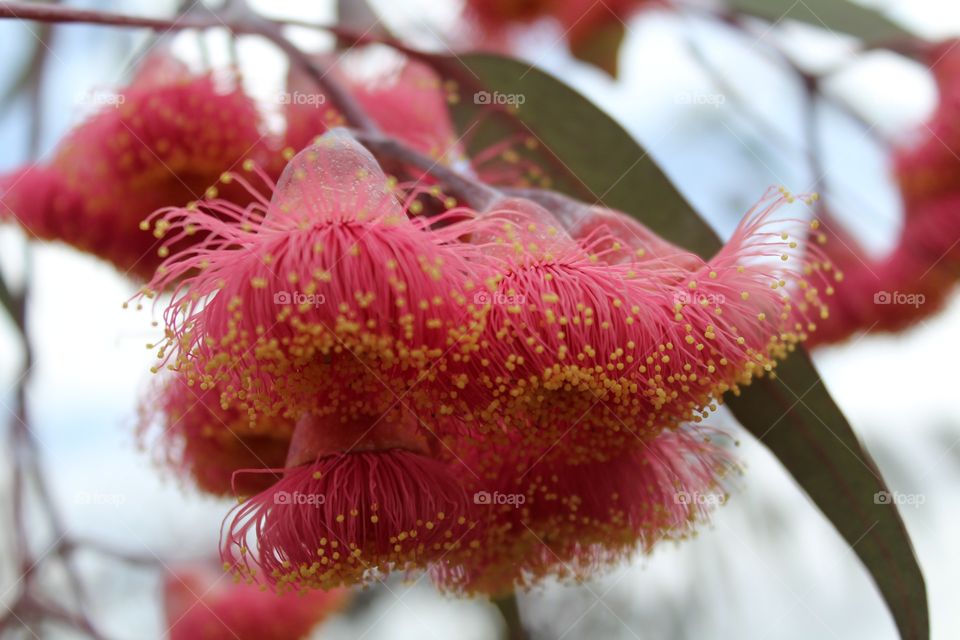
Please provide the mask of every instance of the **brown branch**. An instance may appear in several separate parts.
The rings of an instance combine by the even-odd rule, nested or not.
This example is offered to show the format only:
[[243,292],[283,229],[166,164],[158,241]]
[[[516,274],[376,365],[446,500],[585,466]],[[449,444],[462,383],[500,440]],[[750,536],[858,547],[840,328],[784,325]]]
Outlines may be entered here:
[[227,26],[213,15],[202,17],[187,15],[174,19],[145,17],[46,4],[19,2],[0,2],[0,18],[8,18],[55,23],[75,23],[121,27],[147,28],[157,30],[169,30],[202,29]]
[[[205,16],[187,14],[174,19],[151,18],[91,10],[13,2],[0,2],[0,18],[13,18],[45,22],[90,24],[163,30],[226,28],[236,35],[259,35],[269,40],[282,50],[295,64],[299,65],[328,96],[333,104],[353,127],[370,132],[377,132],[377,127],[353,97],[333,76],[328,65],[312,59],[288,40],[282,33],[282,26],[287,23],[267,20],[250,11],[243,2],[233,2],[223,16],[212,14]],[[309,25],[313,28],[330,31],[345,41],[354,45],[370,42],[380,42],[382,39],[337,28],[318,25]]]
[[288,56],[293,64],[298,65],[330,99],[336,109],[341,112],[348,123],[356,129],[370,133],[377,133],[379,129],[375,122],[368,116],[363,108],[350,92],[340,83],[332,72],[331,65],[310,57],[292,43],[283,35],[281,25],[250,14],[247,18],[249,32],[254,32],[270,40]]
[[299,20],[267,20],[257,16],[259,20],[253,23],[244,22],[243,14],[235,9],[234,15],[240,15],[240,20],[228,15],[219,15],[209,10],[202,12],[196,10],[176,18],[154,18],[94,10],[21,2],[0,2],[0,19],[4,18],[66,24],[70,23],[128,28],[146,28],[165,32],[195,29],[225,28],[237,35],[267,35],[260,32],[262,20],[277,26],[294,26],[325,31],[337,37],[341,46],[346,48],[367,44],[383,44],[411,57],[429,62],[431,54],[410,47],[395,38],[370,31],[362,32],[337,25],[327,25]]
[[134,565],[158,568],[165,564],[154,555],[141,554],[125,550],[118,549],[93,539],[73,539],[63,542],[62,551],[67,554],[73,554],[87,551],[109,557],[109,558]]
[[5,278],[0,273],[0,304],[20,331],[24,328],[22,320],[23,316],[22,308],[23,306],[19,296],[15,295],[10,289],[6,282]]

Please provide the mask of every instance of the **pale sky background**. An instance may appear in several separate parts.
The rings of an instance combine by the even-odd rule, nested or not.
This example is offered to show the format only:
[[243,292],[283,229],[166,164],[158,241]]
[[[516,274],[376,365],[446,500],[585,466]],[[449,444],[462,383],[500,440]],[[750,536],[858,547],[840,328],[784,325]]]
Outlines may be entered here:
[[[768,453],[721,413],[712,422],[739,435],[747,471],[728,502],[698,538],[613,570],[583,587],[549,586],[521,596],[524,617],[540,637],[855,639],[895,639],[893,622],[857,559]],[[104,263],[59,245],[36,245],[30,315],[37,360],[29,396],[34,424],[59,503],[72,529],[128,550],[156,554],[168,562],[212,554],[228,503],[198,496],[157,471],[135,447],[131,430],[137,398],[150,381],[150,315],[120,308],[136,287]],[[630,130],[719,229],[726,233],[771,183],[803,192],[812,180],[802,156],[801,95],[795,81],[766,59],[763,44],[662,13],[631,20],[621,59],[622,76],[617,83],[573,61],[556,42],[558,31],[550,25],[535,29],[523,44],[525,56],[588,94]],[[893,491],[923,495],[924,505],[902,509],[929,585],[934,639],[960,638],[960,552],[956,544],[960,514],[960,414],[956,400],[960,298],[954,296],[948,310],[900,336],[863,338],[815,354],[826,384],[878,461]],[[883,156],[853,122],[828,109],[823,132],[829,183],[837,189],[829,203],[878,253],[890,246],[902,216]],[[414,586],[390,583],[358,619],[337,619],[317,631],[317,638],[488,638],[499,628],[495,612],[483,602],[454,600],[434,594],[425,580]],[[58,30],[42,108],[45,152],[79,116],[78,95],[123,81],[125,39],[140,40],[142,33],[66,25]],[[936,99],[932,83],[919,67],[889,55],[874,54],[852,64],[830,84],[830,91],[857,105],[885,135],[904,136],[926,116]],[[83,567],[97,597],[95,614],[112,638],[157,638],[163,631],[155,573],[89,557]],[[454,4],[421,0],[382,0],[375,3],[393,26],[442,48],[436,37],[456,14]],[[960,4],[947,0],[891,0],[873,3],[928,34],[960,34]],[[737,92],[768,124],[757,127],[755,114],[743,115],[730,95],[720,107],[678,104],[678,95],[720,93],[687,52],[686,38],[694,37]],[[240,51],[251,89],[266,103],[279,88],[281,57],[264,44],[250,42]],[[807,61],[828,67],[848,54],[848,46],[792,24],[779,31]],[[24,162],[27,111],[20,105],[0,120],[0,171]],[[9,407],[19,361],[15,337],[6,320],[0,320],[0,401]],[[23,235],[8,227],[0,229],[0,266],[5,274],[21,274]],[[18,60],[29,35],[22,24],[1,22],[0,60]],[[302,19],[331,17],[325,3],[262,1],[274,16],[290,10]],[[138,14],[165,14],[172,2],[81,3]],[[0,564],[0,600],[10,598],[9,561]],[[193,57],[196,43],[188,34],[177,41],[177,50]],[[6,86],[17,65],[0,67],[0,86]],[[305,45],[318,40],[302,32]]]

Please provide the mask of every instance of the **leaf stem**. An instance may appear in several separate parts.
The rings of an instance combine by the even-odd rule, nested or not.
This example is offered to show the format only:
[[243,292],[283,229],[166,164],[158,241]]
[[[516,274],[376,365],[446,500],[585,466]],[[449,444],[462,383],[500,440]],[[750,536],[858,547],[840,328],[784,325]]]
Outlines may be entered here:
[[515,593],[492,599],[491,602],[496,606],[504,620],[506,627],[504,636],[504,640],[528,640],[529,636],[523,627],[520,614],[519,607]]

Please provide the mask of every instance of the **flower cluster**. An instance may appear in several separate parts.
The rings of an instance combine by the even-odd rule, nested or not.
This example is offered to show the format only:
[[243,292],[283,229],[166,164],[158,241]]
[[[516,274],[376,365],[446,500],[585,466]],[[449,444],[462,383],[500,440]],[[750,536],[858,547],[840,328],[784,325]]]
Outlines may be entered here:
[[[105,260],[136,282],[135,307],[152,306],[156,379],[140,404],[139,440],[167,470],[205,494],[231,501],[219,531],[219,566],[198,564],[164,572],[163,594],[170,638],[302,638],[346,604],[350,587],[370,585],[392,575],[427,577],[444,593],[485,596],[515,605],[511,594],[552,580],[581,581],[627,558],[691,536],[727,498],[739,466],[730,436],[709,423],[728,396],[767,376],[800,345],[839,341],[860,330],[899,330],[940,307],[960,273],[960,40],[926,48],[941,97],[935,112],[911,142],[894,149],[893,171],[904,202],[905,225],[893,252],[874,260],[822,210],[827,223],[788,213],[797,201],[810,207],[818,198],[770,188],[711,256],[689,252],[625,213],[560,194],[588,187],[558,154],[539,146],[570,128],[535,133],[526,110],[543,108],[545,84],[526,94],[411,49],[398,40],[327,25],[335,54],[303,51],[283,34],[297,22],[267,20],[238,5],[189,22],[190,30],[226,26],[232,37],[262,36],[284,52],[290,67],[274,100],[254,100],[239,69],[193,71],[161,45],[140,64],[128,86],[84,99],[95,107],[44,159],[0,176],[0,222],[16,222],[32,239],[57,240]],[[464,0],[457,41],[472,49],[511,50],[529,25],[559,27],[572,55],[615,75],[628,19],[673,0]],[[67,617],[25,589],[9,612],[56,617],[94,634],[85,613]],[[38,11],[27,17],[158,26],[167,22],[88,12]],[[25,343],[23,295],[6,296]],[[563,122],[576,127],[591,119],[579,104]],[[31,565],[30,545],[21,545],[21,565]],[[489,71],[511,63],[488,59]]]
[[161,206],[182,206],[203,196],[223,172],[249,158],[266,163],[270,150],[255,103],[239,89],[234,75],[193,74],[181,63],[166,54],[155,53],[142,64],[131,84],[117,94],[114,104],[104,106],[60,141],[48,163],[24,167],[0,178],[0,217],[14,217],[31,236],[62,241],[108,260],[123,272],[149,279],[165,254],[155,237],[137,229],[147,215]]
[[220,393],[216,388],[201,389],[191,385],[181,376],[169,376],[150,395],[150,401],[141,407],[141,442],[152,451],[163,465],[189,477],[200,490],[216,495],[249,495],[269,487],[278,477],[275,470],[283,469],[294,426],[291,422],[279,419],[254,422],[234,408],[225,409],[221,406]]
[[815,337],[816,344],[840,341],[859,331],[899,331],[936,312],[942,307],[960,275],[960,246],[956,242],[960,228],[960,128],[960,49],[955,39],[932,48],[929,58],[939,93],[939,102],[931,118],[920,127],[911,141],[893,150],[893,165],[903,204],[904,224],[893,250],[879,259],[871,258],[851,235],[834,223],[820,233],[827,255],[845,271],[846,279],[841,286],[830,318]]
[[[840,275],[816,245],[808,246],[806,223],[779,216],[791,194],[773,190],[746,216],[725,247],[707,261],[672,244],[623,213],[572,201],[491,195],[479,211],[460,204],[419,168],[396,163],[385,168],[342,127],[343,116],[294,69],[288,79],[282,134],[265,134],[260,109],[228,79],[191,74],[168,57],[156,56],[143,67],[114,110],[102,111],[70,133],[48,165],[27,168],[7,178],[6,202],[23,225],[95,253],[149,280],[139,295],[162,304],[164,338],[156,345],[163,377],[144,405],[141,433],[165,462],[209,493],[241,498],[223,526],[221,552],[225,565],[242,578],[287,591],[365,583],[391,572],[430,571],[439,587],[458,592],[502,593],[549,576],[577,578],[661,539],[684,537],[725,495],[723,479],[736,465],[719,434],[699,425],[729,393],[774,370],[775,364],[829,316],[823,301]],[[439,163],[465,164],[446,106],[450,89],[422,64],[405,61],[390,73],[365,79],[330,69],[383,131]],[[477,173],[487,183],[544,186],[542,172],[513,154],[511,138],[470,159]]]
[[484,46],[502,46],[508,40],[510,31],[543,19],[551,19],[558,23],[575,56],[596,64],[616,76],[618,49],[624,33],[625,22],[642,9],[654,6],[669,6],[669,0],[607,0],[603,2],[592,2],[588,0],[535,0],[523,2],[514,2],[510,0],[467,0],[465,14],[466,23],[481,32]]
[[[114,94],[108,94],[94,114],[70,131],[54,150],[48,162],[29,165],[0,176],[0,220],[13,219],[32,237],[63,242],[108,261],[123,273],[148,281],[164,258],[200,240],[202,234],[181,235],[176,244],[161,241],[161,236],[144,221],[157,208],[187,206],[206,198],[220,198],[240,210],[253,202],[249,190],[219,180],[223,175],[254,163],[275,181],[291,156],[331,128],[345,124],[342,116],[311,79],[294,68],[282,99],[284,130],[280,135],[267,130],[264,108],[243,92],[236,72],[195,73],[164,51],[157,51],[142,62],[131,84]],[[333,71],[385,131],[446,163],[461,159],[438,76],[422,64],[406,61],[373,78],[354,78],[337,69]]]
[[[708,261],[682,251],[622,213],[594,207],[572,215],[521,198],[501,197],[479,212],[438,195],[440,214],[417,215],[422,194],[388,177],[370,153],[342,130],[333,130],[293,157],[277,181],[254,164],[222,179],[249,188],[251,204],[243,208],[215,196],[190,207],[162,209],[151,220],[160,237],[174,245],[191,233],[200,239],[166,259],[142,295],[170,294],[163,311],[166,339],[157,347],[161,363],[173,372],[177,397],[218,395],[219,407],[200,404],[203,420],[161,409],[181,432],[189,444],[208,431],[241,441],[248,454],[263,458],[248,467],[256,484],[269,485],[236,506],[224,525],[221,549],[225,565],[247,580],[267,582],[281,591],[369,582],[389,572],[430,571],[439,587],[462,592],[501,593],[548,576],[575,577],[664,539],[683,537],[725,495],[721,479],[736,466],[717,434],[698,425],[728,393],[767,373],[827,315],[822,297],[830,293],[831,267],[804,248],[805,223],[777,215],[791,195],[773,190],[747,215],[727,245]],[[272,437],[287,446],[283,469],[276,469]],[[216,463],[243,479],[239,456]],[[195,470],[200,464],[187,445],[179,459]],[[200,426],[208,414],[222,417],[222,427]]]
[[198,564],[176,568],[168,572],[164,579],[163,590],[168,638],[172,640],[257,640],[265,638],[281,638],[293,640],[309,637],[310,632],[325,619],[343,609],[348,599],[348,592],[341,590],[303,594],[287,594],[279,598],[252,585],[234,584],[217,571],[215,566]]

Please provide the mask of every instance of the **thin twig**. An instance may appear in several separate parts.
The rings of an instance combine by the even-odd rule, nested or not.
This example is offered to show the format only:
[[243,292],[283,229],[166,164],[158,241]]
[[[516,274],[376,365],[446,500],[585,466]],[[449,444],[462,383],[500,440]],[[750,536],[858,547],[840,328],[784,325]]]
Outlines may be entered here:
[[22,305],[18,297],[13,294],[6,282],[5,278],[0,273],[0,304],[14,323],[18,330],[22,330]]
[[57,23],[78,23],[90,25],[103,25],[121,27],[137,27],[164,30],[203,29],[226,26],[221,21],[211,15],[202,17],[189,15],[182,16],[176,20],[136,16],[47,4],[19,2],[0,2],[0,18],[10,18]]
[[[326,63],[310,58],[283,35],[282,26],[287,23],[268,20],[250,11],[243,2],[232,2],[223,16],[214,15],[202,16],[189,13],[174,20],[141,17],[100,11],[2,1],[0,5],[0,18],[14,18],[46,22],[96,24],[120,27],[138,27],[164,31],[171,30],[226,28],[236,35],[259,35],[271,41],[308,74],[328,96],[333,104],[353,127],[370,132],[377,132],[377,126],[360,106],[355,99],[335,78]],[[312,28],[332,31],[346,42],[357,44],[378,41],[382,39],[337,28],[311,24]]]
[[279,24],[260,18],[252,19],[250,28],[260,35],[268,39],[288,55],[292,64],[299,66],[326,95],[335,107],[352,127],[368,133],[377,133],[379,129],[374,120],[368,116],[366,112],[352,94],[338,81],[329,64],[308,56],[285,37]]
[[87,551],[99,554],[129,564],[148,567],[158,567],[163,566],[163,562],[152,554],[143,554],[115,548],[94,539],[71,539],[62,544],[64,553],[73,554]]

